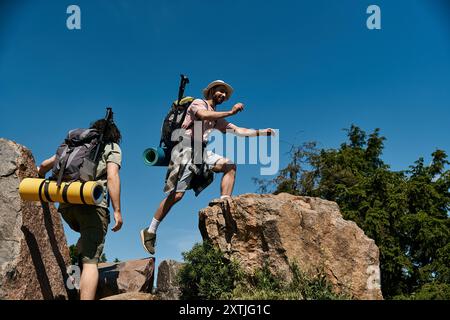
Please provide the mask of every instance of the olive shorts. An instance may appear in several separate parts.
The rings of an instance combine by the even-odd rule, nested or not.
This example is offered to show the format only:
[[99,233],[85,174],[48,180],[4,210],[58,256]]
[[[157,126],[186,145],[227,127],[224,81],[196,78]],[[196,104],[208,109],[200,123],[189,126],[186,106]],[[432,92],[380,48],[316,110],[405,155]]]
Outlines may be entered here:
[[98,264],[101,255],[103,251],[106,233],[110,220],[109,210],[106,208],[89,205],[73,205],[61,207],[58,210],[61,214],[63,218],[70,227],[73,230],[80,233],[80,237],[77,244],[78,255],[81,256],[82,262],[88,264]]

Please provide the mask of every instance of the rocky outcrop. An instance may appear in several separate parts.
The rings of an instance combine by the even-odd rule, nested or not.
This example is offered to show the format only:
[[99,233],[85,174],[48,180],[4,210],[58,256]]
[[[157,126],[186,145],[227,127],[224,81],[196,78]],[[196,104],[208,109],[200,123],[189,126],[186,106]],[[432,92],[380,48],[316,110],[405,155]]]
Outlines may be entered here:
[[157,283],[157,287],[156,294],[160,300],[179,300],[181,294],[179,286],[177,282],[177,274],[180,269],[184,264],[173,260],[165,260],[160,263],[158,270]]
[[70,264],[69,251],[60,217],[55,208],[52,204],[22,201],[17,190],[21,180],[27,177],[37,177],[36,166],[31,152],[26,148],[8,140],[0,139],[0,299],[25,299],[29,300],[42,299],[67,299],[76,293],[68,290],[65,284],[67,280],[67,268]]
[[111,263],[99,264],[99,282],[97,290],[97,298],[100,299],[125,293],[152,293],[154,281],[155,258],[146,258],[148,259],[134,260],[118,263]]
[[336,292],[348,294],[355,299],[382,299],[379,268],[379,251],[373,240],[367,237],[361,229],[354,222],[344,220],[336,203],[317,198],[294,196],[289,194],[269,195],[247,194],[231,198],[233,200],[216,200],[199,212],[199,228],[204,239],[209,239],[225,253],[226,257],[237,260],[246,271],[252,272],[267,263],[272,272],[284,275],[287,279],[291,277],[289,263],[296,262],[302,271],[310,275],[325,274]]

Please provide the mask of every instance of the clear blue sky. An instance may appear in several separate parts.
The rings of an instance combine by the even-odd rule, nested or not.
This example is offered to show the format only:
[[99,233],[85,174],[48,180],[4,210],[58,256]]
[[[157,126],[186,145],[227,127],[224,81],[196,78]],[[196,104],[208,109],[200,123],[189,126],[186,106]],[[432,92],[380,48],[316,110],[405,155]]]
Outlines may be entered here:
[[[141,156],[143,149],[158,144],[161,122],[172,100],[176,98],[180,73],[188,74],[191,81],[186,93],[199,97],[202,88],[213,79],[224,79],[235,87],[235,96],[220,108],[227,109],[240,100],[247,105],[245,110],[229,120],[241,126],[256,128],[272,127],[281,130],[281,164],[287,164],[289,144],[315,140],[324,148],[338,147],[345,139],[344,129],[353,123],[370,132],[378,126],[387,138],[383,159],[396,170],[405,169],[422,155],[426,160],[437,147],[450,152],[450,4],[442,0],[361,1],[357,0],[316,1],[208,1],[204,0],[140,1],[99,0],[49,1],[0,0],[0,136],[30,147],[38,163],[53,154],[69,129],[88,126],[92,120],[104,117],[105,106],[112,106],[123,136],[122,201],[124,228],[118,233],[108,232],[105,249],[106,256],[111,260],[117,257],[122,260],[145,257],[138,235],[140,229],[148,225],[163,194],[165,168],[151,168],[144,165]],[[213,184],[196,199],[191,192],[172,211],[158,229],[157,262],[169,258],[181,260],[181,253],[202,239],[198,230],[198,211],[219,194],[219,178]],[[259,176],[259,165],[241,165],[238,170],[235,194],[255,192],[256,188],[250,178]],[[381,6],[382,29],[371,31],[366,28],[366,9],[371,3]],[[66,9],[72,3],[81,7],[81,30],[66,29]],[[76,243],[77,235],[66,228],[69,243]]]

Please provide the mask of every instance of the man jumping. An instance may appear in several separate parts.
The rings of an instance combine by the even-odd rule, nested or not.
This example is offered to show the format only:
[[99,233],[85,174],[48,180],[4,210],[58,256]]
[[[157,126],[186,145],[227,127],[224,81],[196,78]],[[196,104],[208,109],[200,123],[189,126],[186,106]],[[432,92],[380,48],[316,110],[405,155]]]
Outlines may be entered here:
[[[172,152],[164,190],[168,195],[160,204],[155,213],[149,228],[142,229],[140,233],[142,245],[147,252],[151,254],[155,253],[156,232],[159,225],[175,203],[179,202],[183,197],[186,190],[192,189],[196,174],[190,165],[180,165],[183,161],[181,157],[190,160],[195,151],[191,150],[195,144],[194,138],[201,136],[200,145],[205,146],[210,132],[215,129],[225,133],[229,132],[240,136],[249,137],[273,135],[276,133],[271,129],[256,130],[238,127],[224,119],[244,110],[244,104],[236,103],[230,111],[216,111],[216,107],[229,99],[233,92],[233,87],[221,80],[217,80],[210,83],[203,91],[204,99],[195,99],[188,108],[182,127],[185,131],[183,136],[188,137],[189,143],[183,140],[184,145],[180,152]],[[236,165],[230,160],[207,150],[203,159],[203,168],[211,172],[222,172],[221,189],[221,199],[231,197],[235,181],[236,171]],[[194,132],[196,127],[201,129],[201,134]],[[196,121],[201,122],[201,126],[194,126]]]

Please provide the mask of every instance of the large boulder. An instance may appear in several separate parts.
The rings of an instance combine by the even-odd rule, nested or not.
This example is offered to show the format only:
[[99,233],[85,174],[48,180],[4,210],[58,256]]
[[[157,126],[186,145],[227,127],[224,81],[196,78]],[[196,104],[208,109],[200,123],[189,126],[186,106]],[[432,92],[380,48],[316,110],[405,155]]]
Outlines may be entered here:
[[248,194],[235,197],[230,200],[213,200],[208,207],[199,212],[199,227],[204,240],[209,240],[222,250],[227,258],[237,260],[247,272],[253,272],[267,263],[272,272],[284,275],[288,280],[292,275],[288,264],[295,262],[302,271],[310,275],[324,274],[333,286],[335,292],[348,294],[354,299],[382,299],[380,284],[379,251],[373,240],[367,237],[361,229],[354,222],[344,220],[336,203],[316,198],[297,196],[284,193],[277,195],[266,195]]
[[160,300],[179,300],[181,293],[177,279],[177,275],[180,269],[184,264],[173,260],[165,260],[160,263],[158,267],[157,286],[156,294]]
[[109,263],[99,264],[99,282],[97,290],[97,298],[100,299],[125,293],[152,293],[154,281],[155,258],[146,258],[148,259],[133,260],[117,263]]
[[69,252],[60,216],[52,204],[22,201],[18,191],[21,180],[27,177],[37,177],[37,170],[31,151],[11,141],[0,138],[0,299],[21,299],[33,300],[42,299],[68,299],[77,293],[66,288],[67,274],[67,268],[70,264]]

